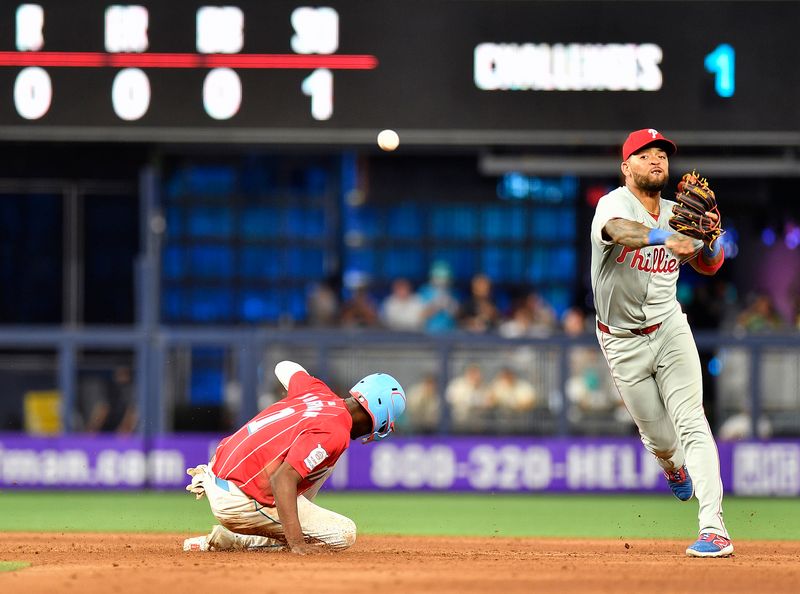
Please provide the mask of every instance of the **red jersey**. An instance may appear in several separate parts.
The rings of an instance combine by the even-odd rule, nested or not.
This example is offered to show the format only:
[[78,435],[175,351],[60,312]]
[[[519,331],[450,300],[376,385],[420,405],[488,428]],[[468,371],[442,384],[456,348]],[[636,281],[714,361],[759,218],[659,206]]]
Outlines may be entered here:
[[343,400],[321,381],[299,370],[290,379],[287,396],[262,411],[234,434],[222,440],[216,450],[212,471],[218,477],[231,481],[250,497],[266,506],[273,507],[275,502],[269,478],[285,460],[303,477],[298,486],[298,494],[304,493],[327,471],[332,467],[349,446],[352,418]]

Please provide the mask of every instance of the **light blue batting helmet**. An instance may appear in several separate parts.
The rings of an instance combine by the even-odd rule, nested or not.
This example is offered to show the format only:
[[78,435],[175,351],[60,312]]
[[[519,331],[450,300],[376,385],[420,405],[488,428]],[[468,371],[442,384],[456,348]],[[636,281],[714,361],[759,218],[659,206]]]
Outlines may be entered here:
[[369,414],[373,422],[372,433],[362,439],[362,443],[384,439],[394,430],[394,421],[404,413],[406,405],[406,398],[403,388],[392,376],[384,373],[375,373],[365,377],[354,385],[350,393],[362,406]]

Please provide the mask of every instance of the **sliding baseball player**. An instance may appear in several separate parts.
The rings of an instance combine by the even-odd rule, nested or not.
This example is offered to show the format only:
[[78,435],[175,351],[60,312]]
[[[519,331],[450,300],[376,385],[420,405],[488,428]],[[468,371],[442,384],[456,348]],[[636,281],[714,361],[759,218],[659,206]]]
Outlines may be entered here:
[[351,519],[316,505],[313,499],[352,440],[363,436],[362,443],[385,438],[394,430],[394,423],[405,410],[405,395],[401,386],[392,376],[382,373],[371,374],[356,383],[344,399],[335,394],[326,384],[310,375],[297,363],[284,361],[277,364],[275,374],[288,392],[286,397],[262,411],[235,433],[222,440],[209,464],[186,470],[193,479],[186,489],[200,498],[205,495],[220,525],[214,526],[209,535],[185,539],[184,550],[205,551],[257,549],[266,550],[288,550],[300,554],[349,548],[356,540],[356,526]]

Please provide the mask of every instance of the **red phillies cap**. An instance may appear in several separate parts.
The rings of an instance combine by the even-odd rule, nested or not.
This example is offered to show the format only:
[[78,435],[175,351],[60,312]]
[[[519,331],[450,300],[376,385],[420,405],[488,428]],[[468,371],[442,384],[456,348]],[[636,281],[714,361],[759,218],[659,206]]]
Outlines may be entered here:
[[650,145],[659,145],[670,155],[674,154],[677,149],[675,143],[664,137],[658,130],[651,128],[634,131],[629,134],[622,148],[622,155],[623,161],[627,160],[631,155]]

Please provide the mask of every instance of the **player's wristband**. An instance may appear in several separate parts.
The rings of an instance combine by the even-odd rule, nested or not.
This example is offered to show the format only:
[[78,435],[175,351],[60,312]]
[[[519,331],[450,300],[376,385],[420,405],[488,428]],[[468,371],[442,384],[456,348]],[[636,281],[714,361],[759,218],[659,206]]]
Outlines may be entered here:
[[704,257],[708,260],[712,260],[718,256],[721,250],[721,242],[717,240],[712,243],[712,247],[707,246],[709,245],[704,244],[702,252]]
[[664,244],[666,240],[671,234],[670,232],[657,228],[650,229],[648,236],[648,245],[660,245]]
[[710,249],[706,246],[704,246],[697,258],[696,261],[700,271],[705,274],[714,274],[723,264],[725,257],[725,253],[720,241],[715,241],[715,247]]

